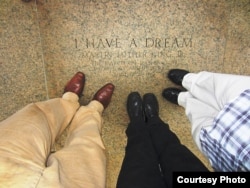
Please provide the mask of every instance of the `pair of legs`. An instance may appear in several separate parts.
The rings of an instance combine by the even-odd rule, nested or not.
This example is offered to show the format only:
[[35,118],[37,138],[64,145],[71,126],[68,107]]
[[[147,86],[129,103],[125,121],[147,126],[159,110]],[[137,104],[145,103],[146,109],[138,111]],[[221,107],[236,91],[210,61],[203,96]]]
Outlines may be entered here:
[[[130,122],[126,131],[127,139],[126,153],[123,161],[117,184],[117,188],[136,188],[140,187],[147,188],[151,188],[155,187],[159,188],[172,187],[172,182],[173,172],[178,171],[208,171],[206,167],[202,163],[188,148],[181,144],[177,136],[170,130],[168,125],[161,120],[158,113],[158,104],[156,98],[153,94],[149,94],[147,98],[146,96],[141,104],[140,99],[136,100],[127,107],[128,112],[130,116]],[[144,112],[140,113],[138,113],[140,106],[140,102]],[[128,98],[128,104],[131,99],[131,94]],[[133,115],[133,113],[137,113],[139,115]],[[142,113],[147,117],[143,117]]]
[[177,69],[173,69],[167,74],[171,81],[181,86],[186,90],[182,90],[174,88],[168,88],[163,91],[163,96],[168,100],[185,108],[185,112],[192,126],[192,134],[197,146],[201,149],[200,145],[199,136],[200,131],[202,127],[212,126],[214,119],[224,107],[228,103],[238,97],[241,93],[250,88],[250,76],[215,73],[204,71],[197,73],[189,73],[188,71]]
[[[106,162],[105,149],[100,134],[102,126],[102,113],[105,107],[101,100],[99,102],[99,97],[105,93],[109,85],[99,92],[97,96],[87,106],[80,106],[78,100],[83,87],[84,77],[78,73],[72,79],[68,84],[62,98],[51,99],[51,100],[30,104],[0,123],[0,178],[1,186],[14,188],[41,187],[86,187],[101,188],[105,187],[106,173]],[[69,124],[70,124],[65,145],[61,150],[51,153],[51,148],[55,142],[56,138],[60,135]]]

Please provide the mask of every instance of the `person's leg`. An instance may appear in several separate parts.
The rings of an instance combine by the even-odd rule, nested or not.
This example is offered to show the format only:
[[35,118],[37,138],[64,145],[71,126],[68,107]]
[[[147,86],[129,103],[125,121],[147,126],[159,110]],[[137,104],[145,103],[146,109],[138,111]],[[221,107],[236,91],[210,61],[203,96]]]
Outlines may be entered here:
[[168,186],[172,187],[173,172],[182,171],[208,171],[204,164],[185,146],[181,144],[176,134],[172,132],[169,128],[168,124],[164,123],[159,117],[156,117],[149,119],[148,124],[150,128],[150,133],[153,145],[159,157],[160,164],[165,181]]
[[7,185],[10,187],[28,187],[33,184],[37,183],[42,175],[43,171],[46,166],[47,157],[55,140],[67,126],[72,119],[72,118],[79,107],[78,98],[76,94],[69,92],[64,94],[62,98],[52,99],[47,101],[30,104],[0,123],[0,179],[1,185]]
[[183,79],[182,84],[194,97],[203,102],[208,104],[217,110],[221,110],[224,106],[224,105],[232,100],[236,97],[240,95],[243,91],[250,88],[250,76],[235,75],[229,74],[213,73],[204,71],[199,73],[189,73],[185,75]]
[[127,143],[126,147],[125,154],[119,175],[117,183],[117,188],[153,188],[155,187],[160,188],[164,188],[165,186],[159,167],[159,164],[157,156],[153,147],[146,123],[145,124],[142,108],[142,101],[140,95],[136,92],[132,92],[128,97],[127,110],[130,118],[130,122],[128,126],[126,131],[127,139]]
[[137,187],[150,188],[156,187],[158,188],[165,187],[159,167],[158,159],[152,144],[148,129],[144,121],[134,121],[129,124],[126,133],[128,138],[127,143],[124,160],[123,161],[117,184],[117,188],[139,188]]
[[55,182],[62,187],[72,187],[76,188],[80,187],[95,188],[104,188],[106,181],[106,161],[105,148],[101,136],[102,122],[103,124],[102,114],[103,110],[109,105],[114,90],[114,86],[112,83],[108,83],[98,90],[90,103],[86,106],[81,106],[75,115],[71,123],[64,148],[51,154],[48,158],[47,163],[47,168],[43,171],[43,176],[40,180],[39,185],[40,188],[51,186],[50,182],[55,183]]
[[159,107],[157,99],[154,94],[149,93],[144,95],[143,100],[144,102],[145,114],[147,118],[147,124],[149,128],[151,139],[154,148],[158,156],[160,165],[167,187],[172,187],[173,172],[178,171],[207,171],[207,169],[199,159],[185,146],[181,144],[177,136],[169,129],[169,125],[161,120],[159,116]]
[[51,154],[48,159],[47,163],[47,167],[44,172],[43,178],[41,178],[39,185],[41,187],[48,185],[48,180],[53,176],[65,187],[73,187],[75,188],[80,187],[97,188],[101,188],[105,187],[106,175],[106,163],[105,148],[101,137],[102,119],[101,115],[102,115],[103,108],[102,104],[97,101],[92,101],[86,106],[81,106],[75,115],[73,119],[69,129],[68,134],[64,148]]
[[180,106],[184,107],[185,111],[185,113],[190,122],[191,126],[191,132],[194,140],[200,150],[201,150],[200,141],[200,131],[202,127],[206,127],[214,125],[213,124],[214,118],[218,115],[219,111],[218,108],[215,108],[206,103],[199,100],[191,95],[190,92],[180,92],[179,96],[178,97],[178,102]]

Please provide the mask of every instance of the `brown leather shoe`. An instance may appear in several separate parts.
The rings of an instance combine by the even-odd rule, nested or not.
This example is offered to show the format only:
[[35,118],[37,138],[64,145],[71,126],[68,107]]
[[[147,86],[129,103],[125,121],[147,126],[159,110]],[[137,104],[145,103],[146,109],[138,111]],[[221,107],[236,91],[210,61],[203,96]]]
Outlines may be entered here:
[[104,110],[108,106],[111,100],[112,96],[115,86],[111,83],[108,83],[105,85],[96,92],[93,98],[93,100],[96,100],[100,102],[104,107]]
[[85,77],[84,73],[80,72],[77,72],[66,85],[64,89],[64,93],[67,92],[72,92],[76,94],[80,97],[82,96],[82,94],[85,82]]

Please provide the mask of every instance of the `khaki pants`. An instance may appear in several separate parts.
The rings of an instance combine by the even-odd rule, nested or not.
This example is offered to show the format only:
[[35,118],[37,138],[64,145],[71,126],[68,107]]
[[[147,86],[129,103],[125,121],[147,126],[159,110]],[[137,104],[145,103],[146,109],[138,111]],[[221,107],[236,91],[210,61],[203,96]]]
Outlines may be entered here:
[[[106,177],[106,162],[105,149],[100,135],[102,124],[102,119],[101,115],[103,110],[102,104],[97,101],[93,100],[86,106],[79,107],[78,96],[72,92],[67,92],[60,98],[53,99],[28,105],[10,117],[0,123],[0,187],[13,188],[31,188],[35,187],[48,188],[55,188],[59,187],[72,188],[76,188],[80,187],[87,188],[104,188]],[[68,135],[64,148],[54,153],[50,153],[52,147],[56,139],[70,123]]]

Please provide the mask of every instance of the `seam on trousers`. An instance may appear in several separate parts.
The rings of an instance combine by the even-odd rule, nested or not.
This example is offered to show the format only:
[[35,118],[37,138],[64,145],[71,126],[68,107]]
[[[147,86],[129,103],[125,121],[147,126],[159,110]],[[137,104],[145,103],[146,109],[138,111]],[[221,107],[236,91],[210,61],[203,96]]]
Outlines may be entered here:
[[39,173],[41,174],[37,176],[37,179],[34,179],[34,188],[37,188],[40,182],[41,178],[43,175],[45,168]]

